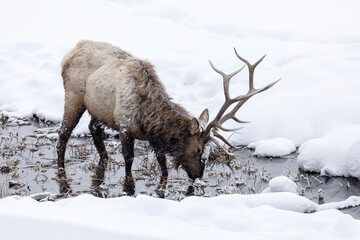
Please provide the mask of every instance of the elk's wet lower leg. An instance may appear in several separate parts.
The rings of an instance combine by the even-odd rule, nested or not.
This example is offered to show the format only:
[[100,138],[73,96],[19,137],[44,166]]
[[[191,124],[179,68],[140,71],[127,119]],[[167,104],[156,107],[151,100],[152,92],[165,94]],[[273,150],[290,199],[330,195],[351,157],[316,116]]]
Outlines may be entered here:
[[101,122],[98,121],[94,118],[92,118],[90,122],[89,127],[90,132],[92,135],[95,146],[98,152],[100,157],[100,161],[99,165],[103,165],[106,161],[108,158],[107,152],[104,143],[104,131],[101,125],[102,125]]
[[64,168],[64,162],[66,147],[68,141],[70,137],[73,130],[79,121],[81,117],[85,111],[85,108],[77,96],[71,93],[65,93],[65,102],[63,120],[59,132],[59,137],[57,145],[57,152],[58,156],[57,163],[59,170]]
[[126,177],[132,177],[132,175],[131,170],[134,157],[134,138],[127,136],[123,136],[121,137],[122,149],[122,154],[124,158],[125,162],[125,169]]
[[135,184],[133,179],[131,170],[134,157],[134,138],[127,136],[122,135],[120,137],[122,145],[122,152],[125,162],[125,179],[124,188],[123,190],[129,195],[133,195],[135,192]]
[[58,157],[57,164],[59,168],[64,168],[64,161],[66,146],[69,139],[71,135],[73,128],[69,127],[65,127],[63,123],[62,125],[59,132],[59,137],[57,145],[57,151]]
[[160,167],[162,174],[160,181],[161,186],[162,185],[166,185],[167,181],[168,173],[166,163],[166,159],[165,154],[157,154],[157,160],[160,166]]

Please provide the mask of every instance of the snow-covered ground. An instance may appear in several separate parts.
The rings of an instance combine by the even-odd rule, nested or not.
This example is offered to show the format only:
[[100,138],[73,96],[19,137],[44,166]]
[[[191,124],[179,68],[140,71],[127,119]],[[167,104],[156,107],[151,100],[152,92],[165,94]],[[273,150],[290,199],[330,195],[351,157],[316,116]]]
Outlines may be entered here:
[[[306,141],[324,136],[331,131],[349,127],[360,123],[360,67],[360,33],[355,29],[360,29],[359,1],[350,0],[345,3],[337,1],[290,1],[280,0],[238,1],[234,0],[220,1],[173,1],[155,0],[143,1],[99,0],[59,1],[55,3],[43,0],[29,1],[2,1],[0,12],[2,35],[0,42],[0,110],[23,116],[35,114],[48,120],[61,121],[63,110],[64,96],[60,71],[60,60],[81,38],[109,42],[131,52],[136,56],[149,60],[155,64],[158,72],[174,101],[181,104],[195,116],[199,115],[204,108],[209,108],[213,118],[223,101],[222,80],[209,66],[208,59],[216,66],[226,72],[231,72],[243,65],[233,52],[233,46],[244,57],[253,62],[265,54],[268,55],[256,70],[255,87],[261,87],[279,78],[283,79],[271,89],[249,100],[237,115],[240,119],[252,121],[241,132],[230,137],[232,142],[245,145],[265,139],[284,138],[299,146]],[[231,81],[231,94],[235,96],[247,92],[247,70],[243,70]],[[88,131],[89,116],[85,115],[73,133],[78,134]],[[262,155],[278,156],[285,153],[281,142],[277,149],[263,152]]]
[[[234,0],[220,1],[165,1],[161,0],[147,1],[87,1],[83,0],[50,2],[45,0],[27,1],[2,1],[0,12],[2,35],[0,41],[0,109],[27,115],[34,113],[51,120],[61,121],[63,109],[63,94],[60,64],[62,58],[81,38],[109,42],[154,63],[171,96],[197,117],[204,108],[209,108],[212,118],[223,102],[222,79],[209,67],[208,58],[217,67],[229,73],[244,65],[234,54],[233,47],[237,49],[238,53],[252,62],[267,54],[266,58],[258,67],[255,78],[255,86],[260,87],[280,78],[280,82],[271,89],[252,98],[238,113],[239,118],[251,121],[242,131],[231,138],[234,143],[246,144],[263,139],[279,137],[287,138],[297,146],[308,140],[323,136],[330,131],[359,123],[360,115],[360,68],[360,33],[355,29],[360,29],[359,2],[355,0],[344,3],[336,1],[290,1],[282,0],[238,1]],[[245,69],[231,81],[231,92],[233,96],[247,92],[247,70]],[[82,121],[77,132],[87,130],[87,121]]]
[[[252,62],[267,54],[263,62],[258,66],[255,76],[255,87],[261,87],[277,79],[282,78],[273,88],[249,100],[238,113],[239,119],[252,121],[230,138],[233,143],[247,145],[251,143],[261,150],[261,156],[275,156],[287,151],[293,151],[294,146],[300,146],[298,165],[304,169],[335,175],[360,177],[359,127],[360,121],[360,31],[360,2],[356,0],[341,1],[333,0],[299,0],[295,1],[277,0],[174,1],[156,0],[127,1],[123,0],[80,0],[76,1],[16,0],[10,1],[0,0],[0,110],[5,114],[28,116],[35,114],[48,120],[61,121],[63,111],[64,95],[60,73],[60,60],[80,39],[86,39],[109,42],[155,64],[157,71],[174,101],[181,104],[195,116],[199,115],[204,108],[209,108],[211,120],[223,102],[222,80],[210,67],[207,60],[211,60],[216,67],[230,73],[243,65],[232,51],[234,46],[240,55]],[[29,232],[39,237],[88,236],[95,239],[105,235],[109,238],[122,237],[137,239],[168,239],[168,232],[175,239],[207,237],[211,238],[240,236],[254,239],[300,239],[348,239],[359,234],[359,222],[336,211],[326,211],[308,215],[290,212],[287,208],[280,210],[267,206],[252,206],[244,203],[246,196],[227,196],[210,199],[191,198],[180,203],[143,197],[103,200],[83,196],[54,203],[38,203],[26,198],[18,200],[8,198],[0,201],[1,229],[7,229],[5,236],[25,237]],[[247,92],[247,70],[243,70],[231,82],[231,95],[238,95]],[[89,116],[85,115],[76,129],[77,135],[87,130]],[[268,196],[276,196],[275,200],[288,199],[290,195],[274,195],[249,196],[265,202]],[[20,224],[22,231],[17,230]]]
[[140,195],[135,198],[125,197],[110,199],[100,199],[87,194],[75,198],[62,200],[55,202],[44,202],[40,203],[28,197],[26,198],[10,197],[0,200],[0,224],[3,237],[14,239],[88,239],[212,239],[311,239],[358,239],[360,232],[360,221],[342,213],[334,208],[360,204],[360,199],[355,197],[349,199],[341,203],[325,205],[318,205],[307,199],[292,193],[270,193],[255,195],[226,195],[210,198],[189,197],[179,202]]
[[295,147],[294,143],[287,139],[283,138],[271,138],[273,139],[269,139],[257,141],[249,144],[247,147],[255,150],[254,155],[262,157],[279,157],[288,155],[291,153],[296,151],[296,147]]
[[360,179],[360,124],[344,129],[331,132],[321,138],[312,139],[302,144],[298,151],[300,153],[297,159],[298,163],[298,166],[307,171],[311,171],[320,172],[325,175],[337,176],[354,177]]

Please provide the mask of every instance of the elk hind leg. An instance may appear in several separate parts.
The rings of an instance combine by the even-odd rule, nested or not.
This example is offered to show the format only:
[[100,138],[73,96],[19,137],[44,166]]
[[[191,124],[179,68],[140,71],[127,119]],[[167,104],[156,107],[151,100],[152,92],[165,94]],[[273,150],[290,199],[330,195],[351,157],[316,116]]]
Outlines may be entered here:
[[81,117],[85,111],[85,108],[82,103],[76,96],[69,94],[65,94],[65,103],[63,120],[59,132],[59,137],[57,145],[57,154],[58,156],[57,163],[59,170],[60,168],[64,169],[64,161],[66,146],[69,139],[73,130],[79,121]]

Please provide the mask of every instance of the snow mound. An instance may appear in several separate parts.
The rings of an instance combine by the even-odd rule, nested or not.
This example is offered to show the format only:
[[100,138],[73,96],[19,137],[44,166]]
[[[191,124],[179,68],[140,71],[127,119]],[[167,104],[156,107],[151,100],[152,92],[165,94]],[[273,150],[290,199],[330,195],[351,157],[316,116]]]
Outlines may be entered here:
[[279,176],[270,180],[269,185],[269,187],[264,190],[263,193],[276,192],[289,192],[296,193],[297,191],[297,187],[296,183],[287,177],[283,176]]
[[295,151],[296,149],[294,143],[287,139],[283,138],[271,138],[273,139],[262,140],[255,142],[249,144],[248,147],[249,148],[255,149],[254,155],[261,157],[279,157],[287,155]]
[[332,132],[324,136],[325,137],[310,140],[301,145],[299,149],[299,155],[297,159],[298,167],[306,171],[319,172],[323,174],[334,176],[355,177],[360,179],[360,123],[347,128]]

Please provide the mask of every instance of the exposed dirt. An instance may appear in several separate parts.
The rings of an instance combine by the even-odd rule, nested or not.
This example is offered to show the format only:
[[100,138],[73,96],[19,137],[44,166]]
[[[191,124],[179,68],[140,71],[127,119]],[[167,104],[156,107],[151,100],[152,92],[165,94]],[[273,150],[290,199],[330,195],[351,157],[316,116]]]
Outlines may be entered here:
[[[25,119],[9,118],[2,116],[0,120],[0,197],[15,195],[26,196],[42,192],[50,192],[54,194],[52,198],[61,198],[78,195],[82,193],[89,193],[99,197],[113,197],[125,195],[126,186],[124,176],[125,170],[118,139],[110,135],[105,142],[110,158],[105,167],[98,166],[99,158],[90,136],[71,138],[68,144],[66,155],[66,178],[58,176],[56,160],[56,151],[57,131],[59,124],[46,122],[36,119]],[[144,194],[176,200],[180,200],[186,197],[186,193],[191,189],[193,194],[207,197],[223,194],[232,194],[236,193],[245,194],[259,193],[268,187],[268,182],[271,178],[282,175],[288,176],[298,184],[298,193],[316,202],[329,202],[345,200],[350,196],[360,196],[360,183],[357,179],[325,177],[314,174],[298,172],[296,160],[297,155],[293,154],[284,158],[258,158],[253,156],[253,150],[245,148],[236,151],[236,158],[230,159],[224,156],[211,157],[207,162],[203,181],[191,182],[183,170],[174,171],[171,160],[168,160],[169,176],[166,188],[159,186],[161,171],[147,142],[136,141],[135,159],[133,166],[133,176],[135,180],[135,194]],[[342,210],[360,219],[360,208]]]

